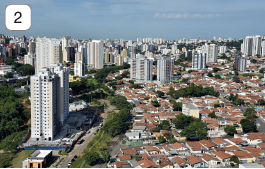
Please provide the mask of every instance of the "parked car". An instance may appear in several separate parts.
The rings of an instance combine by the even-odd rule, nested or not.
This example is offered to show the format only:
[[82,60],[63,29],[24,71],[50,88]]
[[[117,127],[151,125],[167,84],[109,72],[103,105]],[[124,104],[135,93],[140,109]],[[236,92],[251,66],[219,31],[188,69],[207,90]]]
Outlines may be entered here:
[[84,141],[84,139],[80,140],[76,143],[78,144],[82,144]]
[[74,158],[75,160],[77,157],[77,155],[75,155]]
[[75,161],[74,157],[71,161],[73,163]]

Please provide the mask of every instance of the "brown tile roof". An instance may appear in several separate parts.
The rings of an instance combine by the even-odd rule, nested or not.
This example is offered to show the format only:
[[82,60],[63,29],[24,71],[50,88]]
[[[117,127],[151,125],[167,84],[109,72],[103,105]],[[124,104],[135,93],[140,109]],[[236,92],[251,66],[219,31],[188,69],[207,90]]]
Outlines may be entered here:
[[238,145],[242,143],[244,143],[244,141],[240,138],[230,138],[232,139],[227,139],[230,141]]
[[137,153],[137,151],[133,149],[129,149],[125,150],[122,150],[123,154],[126,155],[133,154],[131,155],[136,155]]
[[252,158],[253,156],[246,151],[234,151],[236,152],[232,152],[237,156],[239,157],[237,158]]
[[219,152],[212,152],[212,153],[222,159],[226,159],[231,157],[231,155],[226,153],[222,151],[217,151]]
[[162,159],[158,167],[161,168],[169,166],[172,166],[173,169],[174,165],[168,160]]
[[202,157],[200,157],[206,161],[211,161],[212,160],[219,161],[219,160],[212,156],[208,154],[202,154]]
[[149,160],[140,160],[142,161],[138,161],[138,162],[142,168],[159,168],[157,166],[153,161]]
[[186,157],[190,160],[188,162],[193,165],[194,164],[200,163],[202,160],[202,159],[196,156],[193,155]]
[[129,155],[122,155],[124,156],[119,156],[120,161],[129,160],[131,160],[131,156]]
[[148,154],[145,153],[143,154],[140,155],[144,158],[142,159],[149,159],[150,157]]
[[156,151],[160,152],[161,151],[157,148],[153,146],[148,146],[144,148],[147,149],[145,150],[149,152],[150,151]]
[[176,149],[182,147],[186,147],[187,148],[184,144],[180,143],[176,143],[178,142],[175,143],[170,146],[172,146]]
[[209,140],[202,140],[198,142],[202,143],[201,144],[208,148],[214,147],[218,145],[213,142]]
[[191,164],[189,162],[184,159],[183,159],[180,157],[175,157],[171,159],[174,160],[178,165],[182,167],[183,166],[185,166],[185,164]]
[[211,140],[217,144],[221,144],[226,142],[228,142],[223,139],[219,138],[216,138]]
[[126,161],[121,161],[113,163],[115,166],[115,163],[117,168],[122,168],[122,165],[126,165],[130,164]]

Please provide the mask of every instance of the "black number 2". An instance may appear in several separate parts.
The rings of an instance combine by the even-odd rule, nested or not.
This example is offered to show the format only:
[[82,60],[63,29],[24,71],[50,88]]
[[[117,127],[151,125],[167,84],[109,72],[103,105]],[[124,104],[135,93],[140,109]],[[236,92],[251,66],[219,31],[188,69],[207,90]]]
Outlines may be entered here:
[[19,15],[20,16],[16,19],[15,19],[14,23],[21,23],[23,22],[17,20],[20,19],[22,15],[22,13],[21,12],[17,12],[13,15],[16,16],[18,13]]

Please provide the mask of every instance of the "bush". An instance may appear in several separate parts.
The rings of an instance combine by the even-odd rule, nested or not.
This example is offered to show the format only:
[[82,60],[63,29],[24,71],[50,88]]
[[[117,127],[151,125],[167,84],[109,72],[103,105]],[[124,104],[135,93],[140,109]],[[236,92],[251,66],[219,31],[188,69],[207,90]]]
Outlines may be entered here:
[[27,103],[29,105],[31,105],[31,103],[29,99],[28,99],[24,102]]

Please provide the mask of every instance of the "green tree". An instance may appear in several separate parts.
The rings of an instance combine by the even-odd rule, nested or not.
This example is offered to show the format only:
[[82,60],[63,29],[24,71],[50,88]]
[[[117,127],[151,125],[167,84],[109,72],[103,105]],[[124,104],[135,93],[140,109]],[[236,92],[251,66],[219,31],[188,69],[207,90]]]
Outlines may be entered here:
[[11,72],[7,72],[4,76],[6,79],[11,78],[13,78],[13,73]]
[[160,105],[158,101],[155,100],[150,103],[155,107],[159,107]]
[[166,141],[166,139],[162,136],[160,136],[158,137],[159,143],[165,143]]
[[194,122],[189,125],[189,126],[185,128],[181,131],[180,135],[185,137],[189,140],[193,138],[196,138],[200,140],[206,139],[207,135],[207,127],[206,123],[202,122]]
[[260,73],[264,73],[264,69],[260,69],[259,72]]
[[217,74],[214,76],[216,79],[221,79],[221,75]]
[[258,101],[258,105],[265,105],[265,101],[263,99],[259,99]]
[[175,91],[173,87],[170,87],[168,93],[167,94],[171,96],[173,96],[173,95]]
[[244,100],[240,99],[236,99],[234,102],[234,104],[239,105],[244,105]]
[[251,120],[253,120],[257,113],[254,108],[247,108],[244,113],[243,115],[246,116],[251,116]]
[[233,136],[234,134],[235,132],[236,134],[236,130],[234,126],[226,126],[224,129],[225,132],[229,135]]
[[237,156],[236,155],[232,155],[230,158],[230,162],[233,162],[238,164],[239,162],[239,160]]
[[247,121],[242,124],[243,131],[247,133],[250,132],[254,132],[258,129],[257,128],[256,124],[250,121]]
[[257,63],[257,60],[255,59],[251,59],[250,62],[253,63]]
[[134,84],[130,87],[132,88],[137,89],[144,88],[138,84]]
[[101,151],[101,153],[103,160],[105,163],[109,162],[110,158],[110,155],[108,150],[103,150],[105,151]]
[[128,82],[132,84],[134,84],[134,80],[129,80]]
[[84,158],[86,161],[88,165],[94,165],[100,158],[100,156],[97,152],[93,151],[91,152],[89,152],[85,153]]
[[174,137],[174,135],[172,133],[168,132],[164,134],[164,135],[168,141],[172,140]]
[[158,90],[156,93],[157,93],[159,97],[160,97],[164,96],[164,92]]
[[161,128],[159,127],[155,127],[153,130],[153,132],[160,132]]
[[182,111],[182,103],[180,102],[175,102],[173,105],[174,112],[175,111]]
[[173,138],[173,140],[172,138],[169,142],[169,144],[173,144],[179,141],[177,141],[177,140]]
[[221,105],[219,104],[214,104],[214,108],[221,107]]
[[219,71],[220,69],[216,67],[214,67],[213,70],[214,73]]
[[217,117],[214,111],[210,113],[209,113],[208,117],[214,118],[218,118]]
[[210,71],[207,75],[209,77],[213,77],[213,75]]

